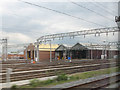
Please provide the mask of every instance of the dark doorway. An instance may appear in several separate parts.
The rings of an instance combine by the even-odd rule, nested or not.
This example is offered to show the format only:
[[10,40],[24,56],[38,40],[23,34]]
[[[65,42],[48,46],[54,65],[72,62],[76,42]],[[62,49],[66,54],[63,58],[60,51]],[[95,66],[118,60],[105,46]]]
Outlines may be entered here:
[[63,56],[63,51],[60,51],[59,54],[61,60]]
[[72,59],[81,59],[88,58],[86,56],[87,52],[85,50],[81,51],[83,50],[73,50],[72,53]]

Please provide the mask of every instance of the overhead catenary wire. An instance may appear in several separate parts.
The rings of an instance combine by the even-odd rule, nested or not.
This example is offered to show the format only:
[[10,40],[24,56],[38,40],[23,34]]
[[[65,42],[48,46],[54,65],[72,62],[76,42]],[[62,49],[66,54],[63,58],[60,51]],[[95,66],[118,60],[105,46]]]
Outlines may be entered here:
[[23,2],[24,3],[38,7],[52,11],[62,14],[67,16],[81,20],[98,26],[107,27],[104,25],[98,24],[98,23],[87,20],[76,16],[74,16],[70,14],[56,10],[52,9],[42,6],[28,2],[20,0],[17,0]]
[[[106,10],[106,8],[105,6],[99,3],[99,5],[96,1],[96,5],[97,4]],[[111,12],[117,13],[116,11],[112,10],[110,11],[112,12],[108,11],[107,9],[108,12],[113,13]]]
[[86,7],[75,2],[71,1],[70,0],[71,3],[80,7],[88,10],[92,12],[97,14],[98,15],[103,17],[109,20],[114,22],[115,21],[111,19],[97,12]]
[[[92,4],[103,10],[113,16],[115,16],[113,13],[107,10],[105,9],[107,8],[103,8],[100,4],[94,3],[92,1]],[[94,1],[95,0],[93,0],[93,1]]]

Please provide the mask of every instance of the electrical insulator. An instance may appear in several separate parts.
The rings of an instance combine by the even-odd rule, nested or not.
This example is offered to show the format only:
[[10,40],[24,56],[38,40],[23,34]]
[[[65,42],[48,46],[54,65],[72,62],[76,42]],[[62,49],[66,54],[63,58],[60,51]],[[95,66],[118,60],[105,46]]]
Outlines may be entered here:
[[120,16],[115,16],[115,22],[120,22]]
[[114,36],[114,31],[113,34]]
[[100,33],[97,35],[100,36]]
[[96,33],[95,36],[96,38]]
[[108,36],[108,33],[106,33],[106,36]]
[[74,40],[74,35],[73,38]]
[[85,34],[84,37],[85,39]]

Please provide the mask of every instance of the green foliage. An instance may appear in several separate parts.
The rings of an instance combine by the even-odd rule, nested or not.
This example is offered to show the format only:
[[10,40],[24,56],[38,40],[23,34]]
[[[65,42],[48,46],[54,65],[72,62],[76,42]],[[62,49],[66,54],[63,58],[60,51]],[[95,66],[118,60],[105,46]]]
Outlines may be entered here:
[[47,85],[53,83],[55,80],[48,79],[48,80],[42,82],[43,85]]
[[49,80],[41,81],[37,79],[34,79],[30,81],[29,85],[32,87],[42,86],[51,84],[51,83],[55,82],[55,80],[47,79]]
[[55,79],[58,81],[63,81],[68,80],[68,76],[65,74],[62,74],[58,75],[59,76]]
[[70,78],[69,76],[70,80],[79,80],[81,78],[78,76],[70,76]]
[[[73,74],[75,75],[68,76],[60,71],[58,71],[59,73],[57,78],[50,80],[52,79],[44,80],[46,81],[41,81],[37,79],[34,79],[30,81],[29,85],[21,86],[17,87],[20,88],[28,88],[41,87],[41,86],[44,87],[42,86],[54,85],[61,84],[66,82],[75,81],[80,79],[84,79],[97,76],[99,75],[108,74],[112,72],[120,71],[120,68],[110,68],[101,70],[93,71],[92,71],[80,73]],[[12,86],[12,88],[17,88],[16,84],[15,86]]]
[[14,85],[10,88],[13,90],[17,90],[18,86],[16,85]]
[[33,87],[35,87],[39,85],[40,81],[38,79],[34,79],[30,81],[30,85]]

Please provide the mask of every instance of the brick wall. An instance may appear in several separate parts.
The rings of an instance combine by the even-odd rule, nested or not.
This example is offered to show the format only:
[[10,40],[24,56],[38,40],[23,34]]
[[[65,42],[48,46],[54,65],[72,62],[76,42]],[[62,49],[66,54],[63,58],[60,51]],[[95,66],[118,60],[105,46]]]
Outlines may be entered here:
[[[39,61],[42,62],[40,61],[44,61],[47,62],[45,61],[49,62],[50,60],[50,51],[39,51]],[[53,60],[54,58],[55,60],[55,52],[53,51],[51,52],[52,56],[51,54]]]
[[15,59],[19,58],[20,59],[24,59],[24,54],[18,54],[20,55],[14,54],[8,54],[8,57],[6,58],[11,59]]

